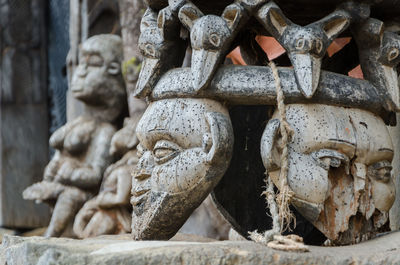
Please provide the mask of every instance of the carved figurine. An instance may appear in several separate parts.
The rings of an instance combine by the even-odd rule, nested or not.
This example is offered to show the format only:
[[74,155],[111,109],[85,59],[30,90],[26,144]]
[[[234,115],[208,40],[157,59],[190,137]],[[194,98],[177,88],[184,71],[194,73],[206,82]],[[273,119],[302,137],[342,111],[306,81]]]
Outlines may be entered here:
[[[294,194],[292,203],[301,214],[311,222],[333,242],[339,242],[343,244],[356,243],[371,236],[388,222],[388,212],[394,202],[395,188],[390,172],[394,151],[389,133],[383,121],[374,115],[366,111],[318,104],[307,105],[303,104],[289,104],[287,108],[288,123],[294,128],[294,134],[292,140],[289,144],[289,168],[287,180],[290,187]],[[261,141],[261,155],[268,173],[277,187],[281,189],[280,169],[281,137],[278,132],[279,123],[276,113],[268,123]]]
[[400,35],[385,30],[383,22],[369,17],[364,23],[361,23],[352,27],[354,33],[354,37],[358,45],[359,51],[360,64],[365,78],[374,84],[379,89],[381,96],[390,98],[392,105],[392,111],[400,111],[400,101],[398,77],[396,66],[400,63]]
[[193,211],[197,208],[219,181],[227,167],[232,153],[233,135],[230,119],[226,108],[216,101],[205,99],[166,99],[151,103],[142,117],[136,129],[137,136],[140,142],[138,149],[140,158],[133,181],[131,202],[133,206],[132,229],[132,234],[135,239],[168,239],[176,233]]
[[297,82],[301,91],[306,98],[311,98],[317,89],[320,77],[321,65],[322,59],[325,54],[328,47],[336,37],[348,27],[350,23],[350,16],[345,10],[337,10],[322,19],[318,21],[303,27],[296,24],[286,18],[279,7],[273,1],[263,6],[258,12],[256,16],[259,21],[278,42],[284,47],[287,52],[294,69]]
[[50,145],[57,151],[45,170],[43,180],[27,188],[23,193],[23,198],[48,203],[54,208],[51,220],[44,236],[50,237],[63,235],[68,225],[72,224],[74,216],[83,204],[97,192],[105,169],[112,161],[109,151],[111,139],[116,131],[116,123],[125,109],[126,94],[120,66],[122,59],[122,43],[120,37],[113,35],[97,35],[86,40],[82,45],[79,65],[75,72],[72,80],[71,89],[74,96],[85,104],[84,114],[55,131],[50,140]]
[[104,175],[100,190],[98,195],[85,203],[78,213],[75,218],[73,229],[76,235],[81,238],[85,238],[108,234],[114,234],[129,233],[131,230],[131,212],[130,197],[132,174],[135,171],[138,160],[136,146],[138,142],[135,132],[137,123],[140,117],[132,118],[125,118],[124,127],[113,136],[110,149],[110,154],[114,156],[119,155],[123,155],[121,159],[107,168]]
[[224,11],[221,17],[213,15],[205,15],[193,4],[189,2],[182,7],[179,11],[179,18],[190,32],[191,45],[192,49],[192,57],[191,66],[193,78],[193,87],[197,92],[208,86],[215,72],[225,57],[235,37],[243,23],[242,19],[245,15],[245,9],[236,3],[228,6]]

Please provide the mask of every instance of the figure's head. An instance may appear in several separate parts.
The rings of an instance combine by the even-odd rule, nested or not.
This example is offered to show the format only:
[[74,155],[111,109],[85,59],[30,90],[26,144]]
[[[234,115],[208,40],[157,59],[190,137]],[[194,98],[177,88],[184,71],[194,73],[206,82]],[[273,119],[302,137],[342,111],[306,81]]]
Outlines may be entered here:
[[[340,233],[348,229],[349,218],[360,212],[368,220],[371,216],[365,212],[364,208],[369,208],[370,213],[386,214],[394,202],[394,185],[390,175],[393,150],[391,139],[384,122],[378,117],[366,111],[323,105],[316,105],[294,104],[287,107],[287,118],[294,131],[293,140],[288,144],[289,152],[289,160],[288,183],[294,194],[293,204],[299,212],[317,227],[330,239],[336,239]],[[274,183],[280,188],[281,182],[279,174],[280,170],[281,140],[279,133],[279,120],[271,119],[266,128],[261,143],[261,152],[264,164]],[[363,196],[371,192],[371,198]]]
[[125,87],[121,71],[121,63],[123,58],[122,41],[119,36],[110,34],[104,34],[100,35],[96,35],[86,40],[81,46],[79,60],[79,64],[73,75],[71,86],[71,90],[74,97],[82,101],[87,105],[107,107],[113,108],[118,114],[125,105],[120,103],[125,101],[126,96]]
[[224,106],[216,101],[205,99],[167,99],[151,103],[144,114],[137,127],[137,136],[140,142],[138,149],[141,157],[137,167],[138,172],[134,174],[131,200],[133,207],[132,234],[135,239],[168,239],[176,233],[196,207],[202,202],[215,186],[223,175],[228,166],[232,154],[233,142],[233,131],[228,112]]

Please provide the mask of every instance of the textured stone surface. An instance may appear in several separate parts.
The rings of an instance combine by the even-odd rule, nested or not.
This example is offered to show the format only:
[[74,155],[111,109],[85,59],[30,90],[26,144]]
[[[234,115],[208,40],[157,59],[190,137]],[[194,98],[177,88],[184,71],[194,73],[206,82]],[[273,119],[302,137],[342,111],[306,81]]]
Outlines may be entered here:
[[241,264],[245,265],[270,264],[335,264],[339,265],[352,264],[400,264],[400,233],[393,233],[362,244],[344,247],[310,247],[310,253],[296,253],[277,251],[249,241],[213,241],[198,237],[178,236],[169,241],[131,241],[128,236],[109,236],[83,240],[61,239],[47,239],[40,237],[24,238],[13,236],[6,236],[0,249],[0,264],[14,265],[19,264],[139,264],[158,264],[162,265],[177,264],[194,264],[198,265],[207,264]]

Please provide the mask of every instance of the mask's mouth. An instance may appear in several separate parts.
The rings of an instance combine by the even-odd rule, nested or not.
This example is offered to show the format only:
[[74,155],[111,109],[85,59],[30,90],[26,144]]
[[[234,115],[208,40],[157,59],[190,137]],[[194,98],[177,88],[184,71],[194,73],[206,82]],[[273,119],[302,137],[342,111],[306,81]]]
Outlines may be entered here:
[[133,207],[133,211],[137,210],[137,215],[139,215],[143,214],[143,207],[145,202],[147,201],[148,193],[150,190],[150,180],[151,174],[144,170],[135,173],[134,176],[134,185],[132,189],[132,196],[130,201]]
[[71,91],[74,93],[82,92],[83,90],[83,86],[79,85],[72,85],[71,87]]

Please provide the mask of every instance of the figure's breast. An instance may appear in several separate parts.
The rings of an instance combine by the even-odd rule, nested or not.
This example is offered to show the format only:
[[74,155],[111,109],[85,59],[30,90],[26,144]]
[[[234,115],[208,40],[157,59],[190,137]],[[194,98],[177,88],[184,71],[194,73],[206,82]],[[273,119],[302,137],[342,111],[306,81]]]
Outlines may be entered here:
[[92,138],[92,135],[95,130],[95,122],[90,120],[91,121],[85,121],[77,124],[68,131],[65,136],[64,143],[64,150],[71,154],[79,154],[87,150]]

